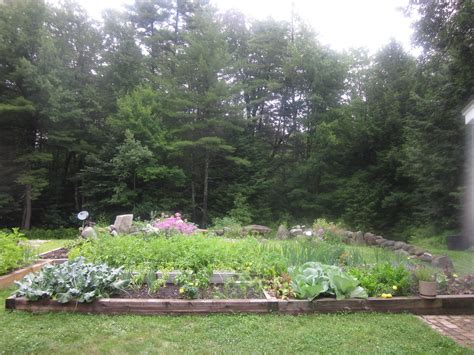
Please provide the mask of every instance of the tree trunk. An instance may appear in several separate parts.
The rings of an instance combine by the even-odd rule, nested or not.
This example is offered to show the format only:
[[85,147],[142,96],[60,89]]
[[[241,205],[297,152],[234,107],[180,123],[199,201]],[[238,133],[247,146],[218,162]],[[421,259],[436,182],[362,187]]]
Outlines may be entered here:
[[31,207],[31,185],[26,185],[25,188],[25,197],[23,211],[23,218],[21,226],[21,229],[29,230],[31,226],[31,212],[32,214]]
[[203,209],[202,224],[204,228],[207,224],[208,201],[208,186],[209,166],[209,159],[210,161],[209,153],[207,150],[205,156],[204,176],[203,197]]

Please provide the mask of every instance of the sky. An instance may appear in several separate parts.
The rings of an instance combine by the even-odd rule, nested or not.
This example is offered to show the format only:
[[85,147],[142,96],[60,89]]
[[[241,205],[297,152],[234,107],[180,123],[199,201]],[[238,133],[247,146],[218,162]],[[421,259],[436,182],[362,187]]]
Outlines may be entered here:
[[[364,47],[368,49],[370,53],[374,53],[392,39],[398,40],[406,50],[414,54],[418,53],[417,49],[411,46],[411,37],[412,33],[411,20],[403,15],[401,9],[407,5],[408,0],[210,0],[221,11],[232,9],[239,10],[249,17],[257,19],[264,19],[268,17],[272,17],[278,20],[291,20],[292,1],[294,3],[295,13],[314,28],[318,34],[318,38],[321,43],[339,51],[346,49]],[[102,11],[107,8],[120,8],[125,4],[131,4],[134,0],[76,0],[96,19],[100,20]]]

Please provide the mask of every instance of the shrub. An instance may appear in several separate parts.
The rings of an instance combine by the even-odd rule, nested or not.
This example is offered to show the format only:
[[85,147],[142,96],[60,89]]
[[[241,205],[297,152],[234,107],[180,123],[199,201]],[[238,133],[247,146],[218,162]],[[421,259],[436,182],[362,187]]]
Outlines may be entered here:
[[168,217],[169,216],[164,216],[153,223],[153,227],[157,229],[165,234],[169,236],[178,233],[182,234],[189,235],[193,234],[197,229],[195,225],[186,221],[182,219],[180,213],[176,213],[172,216]]
[[210,230],[220,230],[224,232],[225,237],[235,239],[244,237],[241,232],[242,230],[242,226],[239,221],[233,218],[229,217],[225,217],[219,218],[214,219],[214,226]]
[[9,271],[22,266],[32,260],[33,254],[31,249],[28,244],[26,239],[22,233],[20,233],[18,228],[13,228],[11,233],[8,232],[0,231],[0,275],[8,272]]
[[370,266],[348,268],[348,273],[358,279],[362,287],[367,290],[369,296],[377,297],[385,293],[401,296],[410,294],[411,286],[411,272],[402,264],[395,266],[390,263],[383,263]]
[[96,265],[89,263],[85,263],[84,258],[79,258],[59,265],[46,265],[38,274],[29,274],[20,282],[14,282],[18,285],[17,296],[23,296],[32,302],[44,298],[51,298],[56,300],[61,303],[66,303],[72,300],[82,303],[87,302],[91,302],[97,298],[107,297],[123,289],[128,284],[128,280],[122,279],[122,268],[114,269],[109,267],[105,264]]

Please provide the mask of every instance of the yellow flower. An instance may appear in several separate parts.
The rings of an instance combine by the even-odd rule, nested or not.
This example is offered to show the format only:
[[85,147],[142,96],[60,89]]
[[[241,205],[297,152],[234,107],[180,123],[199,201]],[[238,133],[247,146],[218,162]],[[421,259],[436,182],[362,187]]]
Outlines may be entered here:
[[455,278],[457,278],[459,276],[456,274],[451,275]]
[[181,294],[185,292],[184,288],[181,287],[179,290],[180,295]]
[[386,298],[392,298],[392,294],[391,293],[387,293],[389,294],[386,294]]
[[393,286],[392,287],[393,290],[397,290],[399,288],[395,285]]

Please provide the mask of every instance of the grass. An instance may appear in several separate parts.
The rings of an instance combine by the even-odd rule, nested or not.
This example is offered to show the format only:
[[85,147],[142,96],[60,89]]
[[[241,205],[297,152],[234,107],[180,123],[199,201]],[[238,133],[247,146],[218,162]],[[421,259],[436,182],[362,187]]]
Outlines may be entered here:
[[50,251],[57,248],[64,247],[66,244],[72,240],[66,239],[53,239],[51,240],[47,240],[43,243],[35,245],[33,248],[35,254],[39,254],[45,252]]
[[423,249],[427,250],[434,255],[447,255],[453,261],[454,267],[456,272],[461,275],[470,274],[474,274],[474,250],[458,251],[452,250],[448,250],[444,243],[440,241],[440,237],[432,237],[430,238],[419,238],[413,239],[410,243]]
[[132,353],[136,354],[155,353],[254,353],[374,353],[473,354],[469,350],[458,345],[450,339],[439,335],[412,315],[362,314],[308,315],[297,316],[279,315],[221,315],[199,316],[144,316],[126,315],[122,316],[86,315],[61,313],[57,314],[30,314],[17,311],[4,312],[3,299],[11,293],[11,289],[0,291],[1,304],[0,309],[0,354],[28,353],[45,354],[49,353],[88,354],[110,353],[115,354]]

